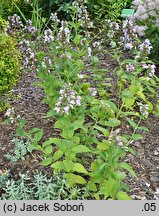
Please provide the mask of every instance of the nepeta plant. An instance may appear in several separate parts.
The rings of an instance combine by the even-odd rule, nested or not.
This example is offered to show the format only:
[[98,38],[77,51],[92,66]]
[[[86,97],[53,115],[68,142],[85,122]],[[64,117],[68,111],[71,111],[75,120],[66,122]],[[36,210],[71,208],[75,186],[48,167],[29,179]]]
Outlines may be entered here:
[[[95,199],[131,199],[128,195],[128,186],[123,184],[127,170],[134,178],[136,175],[130,165],[123,161],[127,153],[135,154],[131,144],[136,140],[142,139],[142,135],[137,131],[148,131],[141,123],[152,113],[158,114],[159,109],[158,104],[154,105],[151,100],[155,97],[158,92],[158,83],[159,79],[154,75],[155,65],[148,59],[152,49],[149,39],[140,40],[131,20],[127,20],[121,24],[107,20],[94,38],[90,31],[91,26],[87,11],[84,1],[79,2],[75,1],[71,7],[72,12],[70,21],[60,21],[56,14],[51,14],[52,26],[48,28],[31,43],[36,59],[35,65],[37,75],[40,81],[34,84],[44,89],[45,96],[44,101],[51,107],[46,117],[54,119],[53,127],[57,132],[56,137],[52,137],[39,144],[43,134],[42,130],[35,128],[27,132],[24,131],[25,122],[21,122],[17,130],[17,135],[25,137],[31,142],[30,148],[43,152],[43,159],[40,165],[52,167],[55,173],[62,173],[63,171],[67,186],[85,185]],[[108,56],[115,61],[116,67],[111,72],[112,80],[107,76],[106,72],[107,68],[100,70],[98,66],[100,62],[98,55]],[[129,125],[130,131],[123,127],[125,123]],[[82,20],[82,16],[86,18]]]
[[153,48],[151,55],[152,59],[158,64],[158,60],[159,61],[157,53],[159,48],[158,44],[158,40],[159,30],[158,32],[159,21],[158,17],[159,11],[159,2],[156,0],[152,1],[148,0],[145,1],[141,0],[136,0],[132,2],[132,7],[136,9],[136,13],[134,14],[134,18],[136,22],[136,24],[135,29],[140,36],[147,37],[149,38],[152,44]]

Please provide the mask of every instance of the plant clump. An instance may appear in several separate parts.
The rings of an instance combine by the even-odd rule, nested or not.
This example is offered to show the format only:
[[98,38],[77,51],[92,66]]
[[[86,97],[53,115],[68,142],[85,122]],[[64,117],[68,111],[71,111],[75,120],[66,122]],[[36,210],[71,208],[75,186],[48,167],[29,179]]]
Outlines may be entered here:
[[[0,54],[1,52],[0,59],[0,96],[2,96],[14,87],[18,79],[19,73],[20,75],[21,65],[21,60],[20,53],[17,48],[17,44],[15,39],[12,38],[4,33],[1,33],[0,36]],[[3,100],[0,103],[0,111],[3,110],[4,104],[5,104]]]

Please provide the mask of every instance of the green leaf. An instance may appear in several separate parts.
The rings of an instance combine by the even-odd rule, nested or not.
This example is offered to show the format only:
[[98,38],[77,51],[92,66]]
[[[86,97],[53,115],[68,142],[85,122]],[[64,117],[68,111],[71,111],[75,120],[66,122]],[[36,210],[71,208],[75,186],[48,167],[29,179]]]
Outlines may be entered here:
[[105,121],[105,125],[111,127],[116,127],[120,125],[121,124],[120,120],[113,118],[109,118],[109,120],[107,121]]
[[66,160],[63,161],[65,171],[67,172],[71,172],[73,169],[74,163],[71,161],[66,159]]
[[73,168],[72,166],[72,171],[75,171],[81,173],[88,174],[87,170],[86,170],[82,164],[78,163],[74,163]]
[[82,153],[91,152],[91,150],[87,147],[83,145],[79,145],[75,146],[72,150],[74,153]]
[[78,144],[79,144],[80,140],[80,137],[76,136],[73,136],[71,140],[73,143]]
[[136,122],[131,119],[127,119],[127,120],[132,127],[134,128],[138,127],[137,126]]
[[43,148],[44,148],[50,145],[51,144],[55,143],[59,140],[61,139],[55,138],[48,138],[50,139],[46,141],[42,144]]
[[60,171],[58,170],[63,170],[64,169],[64,165],[62,161],[59,161],[54,163],[50,166],[53,168],[55,168],[53,169]]
[[125,169],[130,172],[130,174],[134,177],[136,177],[136,175],[134,171],[130,165],[124,162],[121,163],[120,162],[118,166],[120,170],[121,169]]
[[144,93],[141,91],[140,90],[137,94],[143,101],[147,101],[146,100]]
[[76,46],[80,43],[83,37],[83,36],[78,34],[78,35],[75,36],[73,40],[73,42],[74,42]]
[[44,151],[45,155],[46,153],[47,155],[52,153],[53,149],[52,150],[52,145],[48,145],[50,146],[45,147]]
[[90,181],[91,182],[88,182],[87,186],[88,190],[93,191],[93,192],[97,191],[97,188],[95,183]]
[[62,157],[63,153],[63,151],[59,150],[55,152],[53,156],[53,161],[55,161]]
[[68,184],[71,185],[82,184],[86,184],[86,180],[82,177],[81,176],[70,173],[65,174],[64,176],[66,179]]
[[137,92],[142,91],[143,91],[143,89],[140,83],[138,82],[134,82],[130,85],[129,89],[131,93],[132,91],[133,95],[137,94]]
[[64,117],[62,117],[58,119],[54,125],[54,129],[55,128],[63,129],[67,127],[71,124],[71,122],[68,118]]
[[129,116],[135,116],[139,117],[139,113],[135,112],[122,112],[120,113],[122,117],[126,116],[124,117]]
[[103,183],[103,184],[99,192],[99,194],[103,194],[104,195],[104,199],[106,199],[110,196],[112,197],[117,189],[118,189],[119,185],[117,181],[112,178],[110,178],[107,182]]
[[129,147],[128,146],[128,150],[132,155],[136,155],[136,153],[134,149]]
[[47,166],[51,164],[52,162],[52,158],[50,157],[45,159],[41,162],[40,161],[40,165],[45,166]]
[[121,181],[125,179],[126,178],[126,174],[125,173],[120,171],[117,171],[114,173],[115,179],[119,179]]
[[46,117],[51,118],[49,117],[53,117],[58,114],[57,113],[56,111],[52,109],[53,110],[49,110],[47,113]]
[[138,128],[138,129],[148,132],[149,130],[147,127],[141,126],[139,127]]
[[40,141],[43,135],[43,131],[44,130],[40,129],[35,133],[34,138],[34,140],[38,142],[39,141]]
[[42,145],[34,144],[35,143],[29,145],[29,149],[34,150],[42,151],[44,149],[40,146]]
[[108,104],[115,113],[119,110],[118,109],[116,105],[114,105],[116,104],[109,100],[106,100],[106,104]]
[[116,196],[118,200],[131,200],[131,197],[126,194],[125,192],[121,191],[117,193]]
[[63,138],[68,139],[68,140],[72,138],[74,134],[74,128],[72,127],[68,127],[63,129],[61,134],[60,134]]
[[131,137],[132,140],[138,140],[143,139],[143,136],[140,134],[133,134]]
[[105,136],[109,136],[109,131],[106,129],[100,126],[96,125],[97,126],[92,127],[102,132]]
[[126,89],[122,92],[122,96],[121,94],[122,98],[132,98],[133,97],[133,93],[130,91]]
[[87,91],[90,86],[90,83],[83,83],[82,86],[83,91]]
[[135,103],[135,99],[133,98],[123,98],[124,106],[127,110],[128,109],[131,108],[134,104]]

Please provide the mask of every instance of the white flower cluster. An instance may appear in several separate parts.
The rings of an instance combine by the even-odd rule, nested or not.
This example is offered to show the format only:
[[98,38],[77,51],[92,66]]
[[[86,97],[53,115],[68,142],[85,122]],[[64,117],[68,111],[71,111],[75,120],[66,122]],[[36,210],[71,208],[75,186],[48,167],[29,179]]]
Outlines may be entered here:
[[132,20],[128,20],[128,19],[124,21],[122,27],[123,35],[122,39],[124,43],[125,47],[123,48],[131,50],[134,46],[134,44],[133,43],[135,38],[137,38],[137,36],[136,31],[134,27],[134,22]]
[[141,52],[145,52],[144,51],[148,54],[150,54],[151,48],[152,50],[151,41],[150,43],[149,39],[146,39],[140,46],[139,44],[139,49]]
[[126,65],[126,69],[129,73],[130,72],[134,71],[135,68],[133,64],[130,64]]
[[50,20],[56,23],[59,23],[60,21],[58,18],[57,13],[51,13],[50,18]]
[[142,66],[143,68],[148,70],[149,72],[148,76],[151,77],[154,75],[156,66],[154,64],[150,65],[152,64],[143,64]]
[[63,113],[69,114],[69,111],[75,106],[80,106],[81,104],[81,97],[77,95],[77,91],[76,93],[75,91],[71,89],[71,84],[65,84],[64,88],[59,91],[60,96],[57,103],[56,102],[54,110],[58,113],[65,114]]
[[32,48],[31,47],[31,42],[30,44],[29,40],[26,40],[24,39],[19,42],[19,47],[21,51],[23,59],[23,67],[26,68],[33,68],[37,59],[36,58],[35,54]]
[[[132,3],[134,9],[135,7],[136,11],[134,15],[134,19],[141,21],[152,20],[153,20],[154,26],[158,27],[159,25],[159,16],[158,18],[159,12],[159,1],[157,0],[134,0]],[[135,26],[137,27],[136,29],[140,36],[144,35],[144,31],[146,30],[146,26],[138,26],[140,27]]]
[[111,141],[116,141],[118,146],[123,146],[123,143],[120,135],[119,134],[121,130],[120,127],[119,129],[115,129],[117,130],[111,132],[108,140]]
[[21,17],[16,14],[12,15],[14,16],[9,16],[8,18],[7,25],[5,29],[6,33],[11,36],[15,35],[18,31],[21,31],[23,26],[22,22],[20,18]]
[[141,115],[147,118],[149,114],[148,109],[149,111],[149,108],[147,104],[144,104],[140,103],[140,109],[139,107]]
[[67,21],[61,21],[61,26],[57,35],[57,39],[60,43],[60,46],[62,46],[62,42],[61,44],[62,41],[65,45],[66,42],[66,44],[70,43],[70,29],[69,29]]
[[48,29],[44,31],[44,43],[51,43],[49,42],[54,41],[54,38],[52,34],[52,30],[50,29]]
[[14,117],[15,111],[14,113],[14,108],[12,107],[13,108],[8,108],[5,114],[4,113],[4,117],[8,117],[11,123],[13,124],[14,122]]
[[83,26],[87,26],[89,28],[93,27],[93,22],[90,20],[87,7],[87,1],[85,0],[81,0],[77,1],[74,1],[72,4],[72,6],[76,9],[78,13],[77,14],[78,22],[82,22],[81,23],[82,28]]
[[97,90],[95,89],[97,88],[91,87],[88,89],[92,96],[96,96],[97,94]]
[[120,27],[118,23],[116,22],[111,22],[111,20],[107,19],[105,20],[107,27],[108,25],[108,30],[107,34],[108,38],[114,38],[115,35],[118,34],[118,30],[120,30]]

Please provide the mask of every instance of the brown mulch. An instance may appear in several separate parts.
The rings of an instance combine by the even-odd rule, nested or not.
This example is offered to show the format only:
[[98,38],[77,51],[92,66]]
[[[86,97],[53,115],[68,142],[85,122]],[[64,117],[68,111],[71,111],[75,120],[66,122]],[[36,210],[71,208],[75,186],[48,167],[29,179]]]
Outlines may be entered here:
[[[131,155],[127,154],[126,160],[132,167],[135,171],[137,175],[136,179],[129,176],[127,177],[126,182],[130,188],[130,195],[135,199],[145,199],[149,200],[156,199],[155,193],[159,187],[159,117],[151,115],[143,124],[149,129],[149,132],[144,132],[142,135],[144,136],[143,140],[134,142],[130,145],[136,150],[136,156]],[[43,128],[44,132],[43,140],[45,140],[52,136],[56,136],[56,133],[53,129],[53,124],[52,120],[44,118],[44,117],[49,109],[47,105],[42,102],[43,96],[43,91],[39,88],[32,86],[33,82],[37,81],[36,75],[35,72],[23,73],[19,82],[15,89],[14,94],[21,97],[11,102],[14,108],[16,115],[20,115],[21,117],[26,119],[28,123],[26,129],[28,130],[35,127]],[[10,162],[6,159],[5,154],[9,152],[13,147],[12,140],[15,134],[15,128],[14,124],[6,125],[2,124],[4,117],[4,113],[0,113],[0,170],[6,169],[9,170],[13,179],[18,179],[18,172],[24,172],[28,171],[31,175],[35,170],[42,171],[49,176],[52,174],[52,169],[40,166],[39,163],[42,159],[40,153],[37,152],[35,156],[34,153],[26,155],[26,160],[14,163]],[[110,71],[112,66],[109,60],[108,64],[103,62],[102,61],[103,66],[106,65]]]

